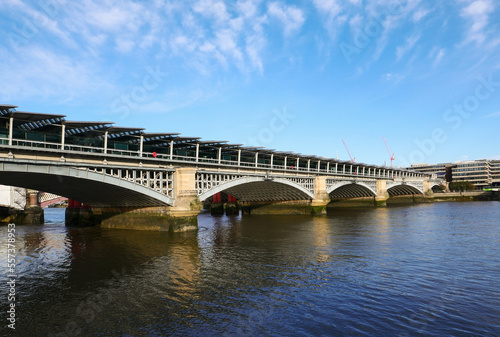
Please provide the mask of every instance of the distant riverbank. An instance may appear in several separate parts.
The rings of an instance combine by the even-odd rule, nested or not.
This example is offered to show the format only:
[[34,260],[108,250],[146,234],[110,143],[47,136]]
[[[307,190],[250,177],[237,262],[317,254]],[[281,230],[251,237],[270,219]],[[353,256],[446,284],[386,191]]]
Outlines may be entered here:
[[434,193],[434,201],[438,202],[455,201],[500,201],[500,192],[482,191],[465,191],[463,192],[452,192],[438,193]]

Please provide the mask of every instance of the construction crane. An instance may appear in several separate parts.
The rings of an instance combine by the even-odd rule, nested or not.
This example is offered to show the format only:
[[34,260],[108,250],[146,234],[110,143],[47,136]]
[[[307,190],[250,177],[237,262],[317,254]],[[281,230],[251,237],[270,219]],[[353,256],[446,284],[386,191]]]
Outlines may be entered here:
[[391,151],[390,151],[386,141],[384,137],[383,138],[385,144],[390,157],[391,163],[391,168],[393,168],[393,161],[395,160],[395,156],[393,152],[391,156]]
[[342,138],[342,140],[347,151],[351,161],[352,162],[354,163],[356,158],[355,157],[353,158],[350,153],[348,148],[344,140]]

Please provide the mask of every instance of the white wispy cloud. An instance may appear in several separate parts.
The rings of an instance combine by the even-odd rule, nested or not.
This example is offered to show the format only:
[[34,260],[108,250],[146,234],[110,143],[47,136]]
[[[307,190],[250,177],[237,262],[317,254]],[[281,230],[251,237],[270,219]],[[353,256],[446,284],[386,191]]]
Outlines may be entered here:
[[124,37],[120,37],[116,39],[116,47],[118,51],[124,53],[128,53],[133,50],[133,49],[136,45],[134,41],[130,39],[122,38]]
[[491,113],[485,116],[486,117],[490,118],[495,117],[500,117],[500,111],[496,111],[498,112]]
[[435,67],[439,65],[442,61],[446,54],[446,49],[444,48],[434,47],[429,54],[429,56],[432,60],[432,64],[434,68]]
[[216,20],[216,22],[222,24],[228,21],[230,17],[224,2],[219,0],[199,0],[193,7],[194,11],[204,16],[212,18]]
[[341,15],[344,9],[339,0],[313,0],[313,4],[320,15],[323,19],[323,25],[328,32],[331,37],[335,39],[338,34],[339,27],[343,25],[349,18],[349,16]]
[[412,16],[413,21],[418,22],[428,15],[431,11],[426,9],[420,9],[414,12],[413,17]]
[[362,27],[363,22],[364,24],[363,18],[359,13],[357,14],[349,20],[349,25],[353,36],[357,36],[360,34]]
[[338,0],[313,0],[313,2],[317,10],[331,18],[335,17],[340,14],[342,10],[342,6]]
[[384,79],[388,82],[397,83],[402,82],[400,81],[404,80],[405,76],[401,74],[397,73],[388,73],[384,75]]
[[282,22],[285,36],[288,36],[300,29],[305,21],[305,18],[302,10],[295,6],[291,6],[285,5],[277,2],[273,2],[268,5],[268,15],[277,19]]
[[469,27],[464,43],[476,42],[477,43],[483,43],[486,39],[488,34],[487,29],[489,22],[489,18],[490,14],[494,12],[495,8],[493,0],[477,0],[471,2],[465,7],[461,10],[461,16],[468,20]]
[[75,60],[71,57],[59,54],[46,49],[35,46],[23,47],[21,55],[14,55],[5,49],[0,49],[0,59],[9,64],[9,68],[3,68],[0,74],[0,80],[10,85],[0,87],[0,97],[20,99],[27,97],[37,97],[41,99],[52,97],[56,93],[58,97],[65,97],[66,102],[77,96],[107,90],[112,87],[99,72],[95,64],[89,60]]
[[[145,24],[148,17],[149,10],[144,5],[133,2],[110,1],[100,2],[88,0],[80,2],[72,7],[67,8],[71,14],[78,18],[79,22],[88,27],[99,29],[100,31],[114,33],[127,31],[132,32],[137,32],[141,26]],[[78,26],[78,21],[74,23]]]
[[401,60],[402,57],[411,50],[420,39],[422,35],[418,34],[420,35],[415,35],[411,36],[406,39],[406,43],[403,46],[397,47],[396,52],[397,61]]
[[253,18],[257,16],[258,14],[258,7],[262,1],[260,0],[239,0],[236,4],[236,9],[241,16],[247,18]]

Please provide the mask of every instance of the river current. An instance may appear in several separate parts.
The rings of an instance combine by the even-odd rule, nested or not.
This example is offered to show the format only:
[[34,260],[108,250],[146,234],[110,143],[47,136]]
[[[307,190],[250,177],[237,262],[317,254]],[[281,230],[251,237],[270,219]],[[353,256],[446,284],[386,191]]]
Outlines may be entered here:
[[64,209],[45,209],[46,224],[41,226],[19,225],[15,227],[16,266],[15,301],[15,331],[7,327],[9,280],[7,266],[8,226],[0,226],[1,296],[1,336],[363,336],[500,336],[500,202],[476,202],[472,203],[438,203],[399,207],[335,210],[327,216],[231,216],[213,217],[206,213],[199,215],[199,232],[170,233],[90,228],[65,228]]

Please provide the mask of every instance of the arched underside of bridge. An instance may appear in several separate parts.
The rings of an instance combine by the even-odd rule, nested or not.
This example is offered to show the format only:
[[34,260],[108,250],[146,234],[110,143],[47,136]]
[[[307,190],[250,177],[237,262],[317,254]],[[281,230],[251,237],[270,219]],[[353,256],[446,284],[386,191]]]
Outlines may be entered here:
[[327,191],[332,199],[343,198],[341,199],[348,198],[352,198],[371,197],[376,196],[376,193],[366,186],[362,184],[356,183],[348,183],[343,185],[334,187]]
[[282,201],[305,200],[310,200],[314,199],[313,193],[299,185],[284,179],[279,179],[267,180],[262,177],[245,177],[222,184],[204,193],[199,196],[200,201],[204,201],[218,192],[224,192],[233,196],[240,201],[245,202],[271,202]]
[[172,199],[155,191],[131,182],[93,172],[85,172],[86,178],[81,177],[83,171],[75,168],[46,165],[8,163],[3,165],[3,169],[0,173],[0,184],[15,186],[52,193],[85,203],[93,207],[152,207],[173,205]]
[[389,196],[400,196],[407,195],[422,194],[424,193],[417,188],[417,187],[407,184],[403,184],[401,185],[397,185],[387,189]]

